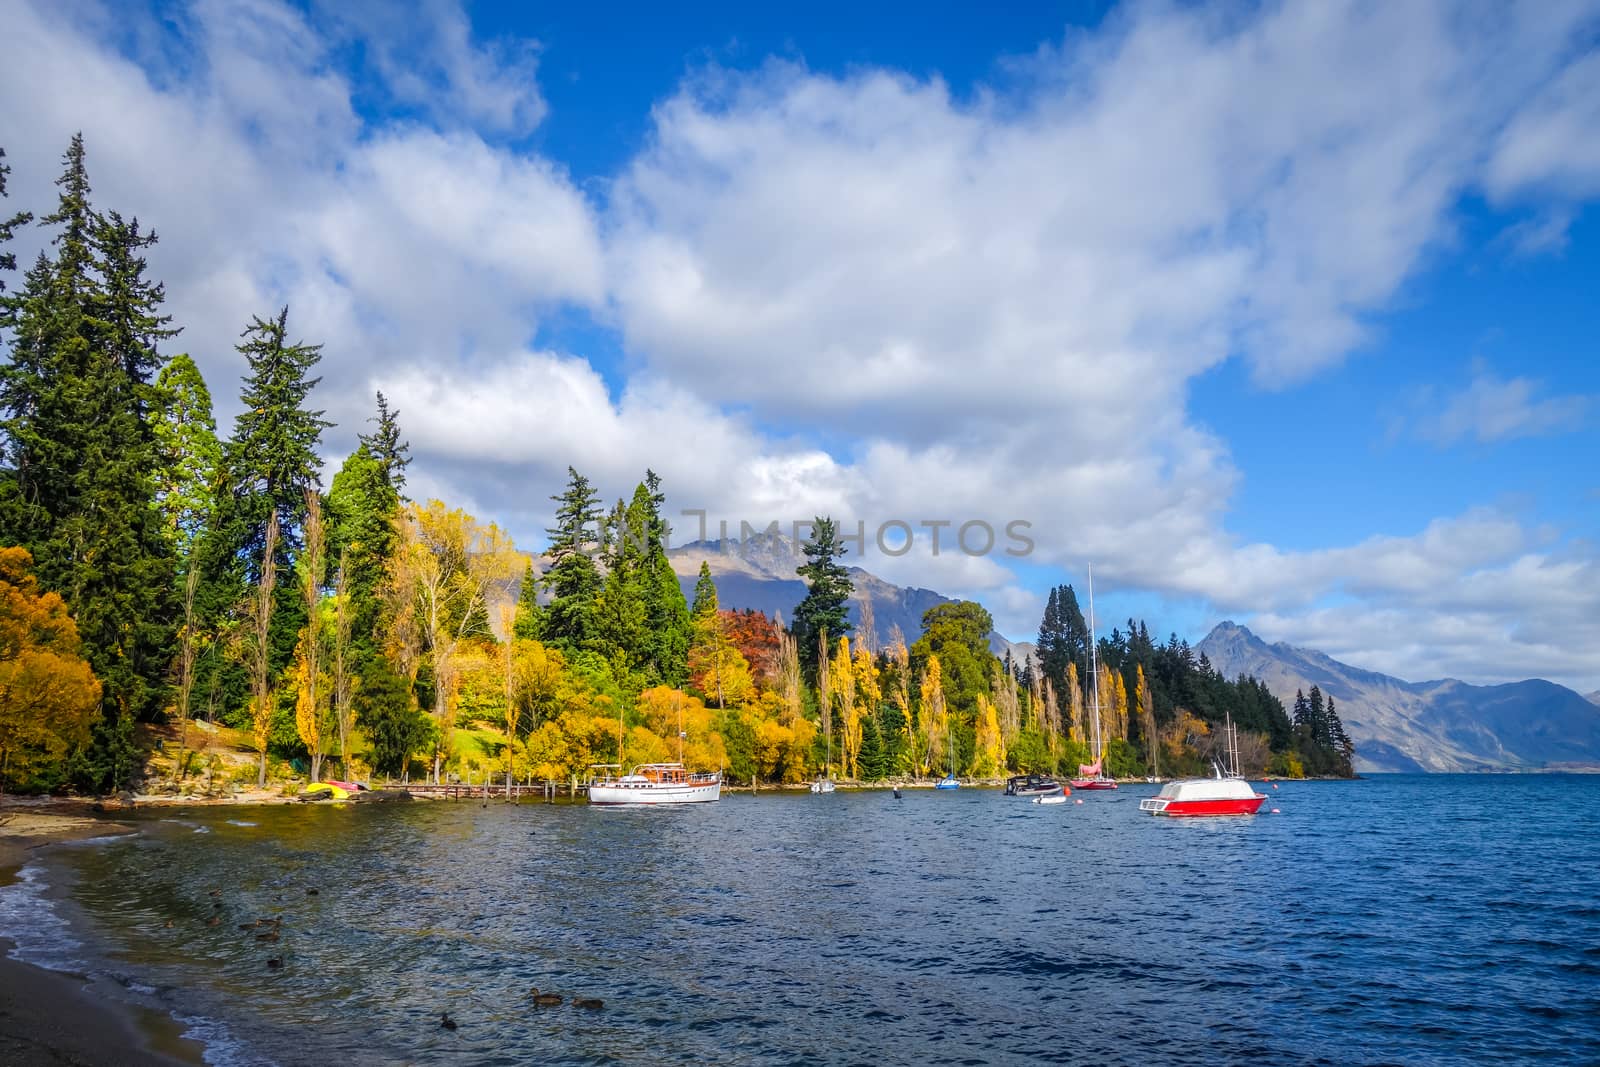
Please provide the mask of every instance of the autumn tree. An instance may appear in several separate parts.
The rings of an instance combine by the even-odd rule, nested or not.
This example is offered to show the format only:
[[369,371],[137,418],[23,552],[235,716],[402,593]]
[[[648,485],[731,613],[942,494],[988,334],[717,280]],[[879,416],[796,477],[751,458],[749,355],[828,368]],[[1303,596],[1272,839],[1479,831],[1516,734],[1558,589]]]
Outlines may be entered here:
[[222,447],[217,436],[211,396],[199,369],[188,354],[175,355],[155,379],[160,403],[152,426],[160,456],[156,497],[165,533],[185,571],[194,546],[204,530],[213,506],[213,493],[222,464]]
[[861,711],[857,705],[857,687],[853,660],[848,636],[838,639],[828,670],[832,701],[836,707],[835,717],[841,727],[841,764],[843,776],[850,779],[859,779],[859,763],[862,741]]
[[60,595],[42,591],[31,572],[31,557],[23,547],[0,548],[0,788],[41,770],[59,766],[68,752],[86,742],[101,699],[101,688],[88,663],[83,659],[77,629]]
[[411,503],[403,509],[400,540],[388,581],[396,616],[406,615],[403,625],[413,626],[431,660],[434,695],[434,719],[441,737],[433,755],[432,778],[438,781],[443,760],[450,748],[454,724],[454,691],[458,682],[456,658],[460,642],[472,635],[488,636],[487,606],[491,588],[510,581],[524,570],[528,560],[515,550],[509,538],[493,524],[484,525],[462,511],[450,509],[437,499],[424,506]]
[[350,737],[354,724],[354,698],[358,680],[356,669],[356,652],[351,643],[352,614],[349,575],[349,551],[347,547],[341,550],[334,586],[333,615],[332,677],[335,718],[343,775],[346,781],[351,781]]
[[919,725],[922,735],[921,749],[925,756],[924,772],[929,772],[935,767],[949,766],[951,773],[955,771],[953,757],[954,751],[950,728],[950,718],[944,690],[941,664],[938,655],[929,655],[923,665],[919,690]]
[[319,781],[326,748],[328,693],[325,683],[323,622],[321,608],[325,563],[325,534],[320,496],[310,488],[305,491],[306,511],[302,551],[297,562],[300,588],[307,620],[298,640],[294,663],[297,731],[311,758],[311,782]]
[[274,715],[272,655],[272,627],[279,533],[276,510],[268,514],[261,568],[249,603],[251,624],[248,651],[252,698],[251,709],[251,735],[258,753],[258,788],[264,788],[266,779],[266,755]]

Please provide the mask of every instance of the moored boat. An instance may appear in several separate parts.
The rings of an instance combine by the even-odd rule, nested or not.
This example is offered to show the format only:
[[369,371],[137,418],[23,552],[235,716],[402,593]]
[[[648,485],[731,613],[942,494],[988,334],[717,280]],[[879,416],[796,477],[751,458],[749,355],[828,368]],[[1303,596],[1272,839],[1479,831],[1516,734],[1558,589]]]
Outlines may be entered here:
[[809,790],[812,794],[830,794],[836,791],[836,783],[830,778],[826,777],[822,777],[810,783]]
[[1227,770],[1214,760],[1215,777],[1169,781],[1156,797],[1140,800],[1140,810],[1156,815],[1183,817],[1255,815],[1266,799],[1266,794],[1255,792],[1252,786],[1240,775],[1237,732],[1229,716],[1225,728]]
[[702,773],[689,772],[681,763],[640,764],[628,775],[596,779],[589,784],[588,801],[595,805],[658,805],[712,802],[720,799],[721,776],[720,772]]
[[1098,662],[1095,623],[1092,569],[1092,564],[1088,568],[1090,616],[1089,620],[1090,682],[1094,735],[1094,763],[1078,765],[1079,778],[1071,779],[1071,788],[1078,790],[1114,790],[1118,788],[1116,780],[1104,774],[1104,749],[1099,700]]
[[1051,794],[1035,796],[1031,799],[1033,804],[1043,805],[1064,804],[1066,801],[1066,795],[1062,793]]
[[940,790],[948,790],[959,789],[961,785],[960,781],[951,773],[936,784],[934,788]]
[[370,788],[360,783],[332,780],[309,784],[301,793],[299,799],[303,802],[326,801],[350,801],[363,799],[362,795]]
[[1036,774],[1016,775],[1008,779],[1004,792],[1008,796],[1026,797],[1059,796],[1064,795],[1065,790],[1061,783],[1048,776]]

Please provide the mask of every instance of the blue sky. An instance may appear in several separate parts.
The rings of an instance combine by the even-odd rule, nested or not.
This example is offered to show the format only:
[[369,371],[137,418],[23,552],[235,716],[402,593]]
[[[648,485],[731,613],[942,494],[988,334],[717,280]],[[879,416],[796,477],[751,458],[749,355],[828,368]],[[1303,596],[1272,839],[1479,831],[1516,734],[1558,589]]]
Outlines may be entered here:
[[78,0],[8,8],[0,65],[0,130],[21,207],[45,205],[61,146],[82,128],[100,203],[142,216],[164,236],[153,260],[227,424],[241,364],[231,344],[248,316],[288,302],[297,333],[324,344],[329,463],[338,463],[380,387],[399,403],[416,452],[415,486],[501,523],[534,550],[569,462],[619,496],[648,464],[665,475],[671,505],[762,524],[829,512],[853,521],[1031,520],[1039,548],[1026,562],[925,551],[863,561],[889,579],[983,600],[1008,636],[1030,637],[1050,583],[1081,580],[1093,559],[1105,619],[1136,614],[1195,641],[1220,617],[1404,677],[1555,678],[1586,690],[1600,688],[1600,361],[1594,340],[1600,320],[1600,9],[1593,3],[1346,5],[703,5],[688,14],[654,6],[203,2],[110,7]]

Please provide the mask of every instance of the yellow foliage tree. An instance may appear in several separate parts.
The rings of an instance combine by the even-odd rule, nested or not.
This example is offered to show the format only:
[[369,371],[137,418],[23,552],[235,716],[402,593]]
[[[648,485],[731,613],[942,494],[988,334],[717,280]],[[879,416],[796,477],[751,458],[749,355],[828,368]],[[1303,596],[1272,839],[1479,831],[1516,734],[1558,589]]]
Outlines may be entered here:
[[1083,688],[1075,662],[1068,664],[1066,680],[1068,689],[1069,715],[1068,738],[1074,742],[1085,743],[1088,738],[1088,726],[1086,721],[1083,694]]
[[12,777],[61,760],[71,749],[87,741],[92,719],[101,699],[101,685],[80,653],[80,641],[76,626],[61,596],[40,590],[32,573],[32,556],[22,547],[0,548],[0,788]]
[[975,745],[974,758],[971,774],[981,778],[996,777],[1004,770],[1006,759],[1006,748],[1002,736],[996,705],[985,695],[979,694],[977,698],[977,712],[975,724]]
[[482,524],[466,513],[433,499],[426,504],[408,503],[398,521],[399,540],[386,580],[385,598],[402,626],[414,631],[432,659],[434,679],[434,717],[439,727],[440,743],[434,754],[431,777],[438,781],[442,764],[451,749],[459,677],[458,650],[464,639],[484,631],[490,589],[509,582],[526,570],[527,560],[495,524]]
[[937,655],[929,655],[924,668],[920,686],[919,728],[923,737],[922,751],[926,754],[926,763],[922,771],[928,774],[935,767],[943,768],[949,764],[953,748],[953,740],[950,736],[948,711],[942,683],[941,667]]
[[838,641],[828,672],[832,687],[832,698],[837,708],[837,717],[841,727],[841,768],[844,778],[853,779],[859,778],[859,755],[861,750],[863,730],[857,699],[857,681],[848,637],[841,636]]

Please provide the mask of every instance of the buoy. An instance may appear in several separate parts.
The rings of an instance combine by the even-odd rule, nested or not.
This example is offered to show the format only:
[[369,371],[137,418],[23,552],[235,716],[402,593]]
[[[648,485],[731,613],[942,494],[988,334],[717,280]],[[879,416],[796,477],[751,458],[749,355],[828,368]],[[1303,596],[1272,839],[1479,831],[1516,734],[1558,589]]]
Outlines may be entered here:
[[1271,808],[1271,813],[1278,814],[1276,813],[1281,813],[1279,808],[1274,808],[1272,810]]
[[1277,784],[1273,783],[1272,787],[1275,791],[1279,788]]
[[440,1027],[450,1031],[454,1031],[458,1028],[458,1024],[446,1013],[441,1013]]
[[1075,799],[1074,803],[1079,805],[1083,804],[1083,800],[1080,798]]

